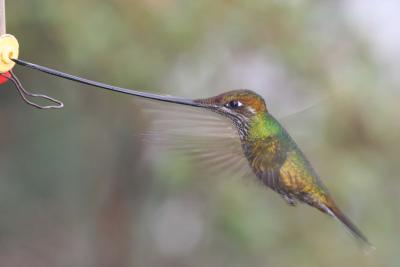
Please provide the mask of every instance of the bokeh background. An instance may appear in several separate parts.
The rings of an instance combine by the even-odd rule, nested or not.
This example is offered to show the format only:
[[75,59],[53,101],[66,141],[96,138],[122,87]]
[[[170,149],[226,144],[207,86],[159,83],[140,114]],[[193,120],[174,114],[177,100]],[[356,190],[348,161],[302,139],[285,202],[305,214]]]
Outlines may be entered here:
[[167,153],[149,153],[151,145],[141,140],[151,123],[139,104],[131,97],[104,92],[17,67],[16,71],[27,88],[61,98],[65,103],[64,110],[40,111],[24,104],[10,85],[0,87],[0,266],[153,266],[400,266],[400,179],[399,175],[400,97],[400,2],[395,0],[289,1],[204,0],[200,1],[158,0],[57,0],[7,0],[7,30],[18,37],[21,47],[21,58],[92,79],[145,91],[191,97],[211,96],[229,89],[247,88],[257,91],[265,98],[271,112],[280,118],[310,159],[341,207],[365,233],[377,249],[366,256],[357,246],[353,239],[337,222],[304,205],[294,208],[287,206],[278,195],[252,182],[234,177],[211,178],[193,167],[193,163]]

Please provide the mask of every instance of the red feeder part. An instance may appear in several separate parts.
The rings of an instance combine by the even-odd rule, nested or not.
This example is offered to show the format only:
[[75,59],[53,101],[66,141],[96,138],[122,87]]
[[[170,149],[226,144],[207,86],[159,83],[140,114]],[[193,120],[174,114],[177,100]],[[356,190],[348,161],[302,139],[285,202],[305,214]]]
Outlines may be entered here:
[[9,72],[4,72],[6,73],[2,73],[0,76],[0,85],[3,84],[4,84],[8,81],[11,76],[11,73]]

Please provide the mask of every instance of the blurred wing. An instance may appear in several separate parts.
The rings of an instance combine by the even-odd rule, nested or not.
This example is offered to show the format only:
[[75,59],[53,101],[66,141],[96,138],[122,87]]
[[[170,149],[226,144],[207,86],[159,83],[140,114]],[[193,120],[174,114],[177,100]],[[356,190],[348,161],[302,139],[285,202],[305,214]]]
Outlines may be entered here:
[[144,134],[145,141],[151,145],[169,150],[185,157],[188,157],[191,162],[202,171],[208,172],[208,174],[220,176],[248,176],[252,174],[251,170],[243,153],[240,140],[236,130],[229,120],[215,113],[204,109],[177,105],[146,100],[141,100],[139,103],[147,116],[150,123],[150,130]]
[[308,152],[318,149],[324,141],[324,126],[329,109],[333,103],[333,99],[330,97],[328,97],[308,105],[304,108],[284,116],[279,116],[278,119],[300,147]]

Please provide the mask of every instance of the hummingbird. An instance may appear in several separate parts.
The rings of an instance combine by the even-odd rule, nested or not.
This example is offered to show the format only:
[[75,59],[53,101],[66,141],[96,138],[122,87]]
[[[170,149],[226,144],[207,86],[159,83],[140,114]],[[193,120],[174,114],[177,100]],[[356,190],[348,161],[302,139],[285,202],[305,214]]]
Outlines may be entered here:
[[255,176],[265,185],[280,195],[289,205],[294,206],[299,202],[307,204],[340,221],[349,231],[366,248],[373,248],[367,238],[349,218],[340,210],[327,189],[306,157],[286,130],[268,110],[264,100],[261,96],[250,90],[233,90],[210,98],[193,100],[195,104],[216,113],[230,120],[237,130],[240,140],[243,152]]
[[286,130],[269,111],[263,98],[252,90],[233,90],[213,97],[201,99],[189,99],[155,94],[118,87],[90,80],[68,74],[19,59],[13,59],[17,64],[34,69],[55,76],[111,91],[136,96],[142,98],[192,107],[199,108],[213,112],[229,120],[236,130],[240,140],[241,152],[245,158],[253,174],[265,185],[280,195],[290,205],[294,206],[298,203],[305,203],[340,221],[359,242],[367,249],[373,249],[367,238],[358,228],[339,208],[331,195],[306,157]]
[[[366,251],[373,249],[367,238],[351,220],[341,211],[326,187],[323,183],[307,158],[287,131],[269,111],[263,98],[253,91],[244,89],[226,92],[213,97],[201,99],[183,99],[166,96],[157,96],[156,100],[206,109],[230,121],[236,131],[239,138],[240,153],[244,156],[251,171],[263,184],[277,193],[290,205],[294,206],[300,203],[305,203],[340,221],[359,242]],[[221,160],[232,166],[238,161],[238,157],[229,160],[229,153],[238,151],[229,147],[228,143],[221,140],[218,150],[223,150],[227,155],[223,156],[217,152]],[[207,156],[211,155],[206,148],[201,152]],[[144,98],[155,99],[152,95]],[[162,113],[169,112],[162,108]],[[196,124],[196,118],[192,125]],[[216,160],[212,156],[211,161]]]

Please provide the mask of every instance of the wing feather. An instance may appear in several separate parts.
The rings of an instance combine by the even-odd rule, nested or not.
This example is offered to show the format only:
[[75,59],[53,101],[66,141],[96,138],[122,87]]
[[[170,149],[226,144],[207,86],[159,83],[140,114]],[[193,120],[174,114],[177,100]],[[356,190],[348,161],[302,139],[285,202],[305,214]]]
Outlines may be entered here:
[[236,129],[229,120],[216,113],[198,108],[175,105],[150,101],[140,102],[140,104],[150,122],[150,128],[143,136],[146,143],[152,146],[177,153],[182,156],[189,158],[192,163],[202,171],[215,176],[249,176],[253,175],[247,160],[243,152],[240,139]]

